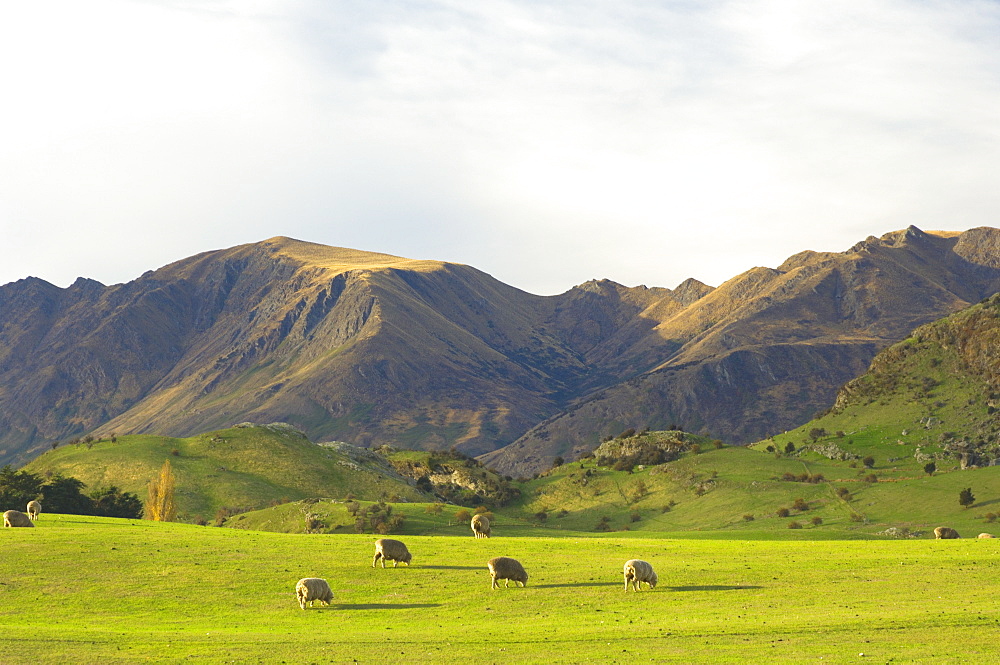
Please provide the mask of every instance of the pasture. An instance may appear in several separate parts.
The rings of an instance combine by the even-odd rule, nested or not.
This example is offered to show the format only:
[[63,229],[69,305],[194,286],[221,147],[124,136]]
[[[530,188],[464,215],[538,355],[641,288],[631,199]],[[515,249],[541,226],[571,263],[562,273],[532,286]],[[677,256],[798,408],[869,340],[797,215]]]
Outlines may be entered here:
[[[410,567],[371,568],[374,536],[286,534],[43,513],[36,529],[0,529],[0,660],[5,663],[126,663],[149,662],[267,663],[418,663],[805,662],[996,662],[1000,620],[1000,540],[806,541],[632,537],[560,534],[559,538],[525,535],[478,540],[470,536],[404,536],[415,559]],[[522,560],[530,576],[527,587],[491,590],[485,561],[499,554]],[[297,579],[311,575],[328,579],[336,597],[330,606],[300,611],[292,592]],[[653,592],[624,593],[621,567],[628,558],[643,558],[655,566],[661,582]]]

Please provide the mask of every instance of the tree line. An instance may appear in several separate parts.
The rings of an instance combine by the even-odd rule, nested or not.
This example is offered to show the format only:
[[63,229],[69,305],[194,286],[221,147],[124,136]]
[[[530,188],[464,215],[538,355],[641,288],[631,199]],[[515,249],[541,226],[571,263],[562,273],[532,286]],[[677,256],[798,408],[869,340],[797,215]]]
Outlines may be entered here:
[[128,518],[141,518],[143,514],[143,504],[136,494],[122,491],[115,485],[97,487],[84,494],[86,485],[78,479],[57,474],[42,476],[23,470],[17,471],[9,464],[0,469],[0,512],[12,509],[24,511],[29,501],[40,500],[44,512]]

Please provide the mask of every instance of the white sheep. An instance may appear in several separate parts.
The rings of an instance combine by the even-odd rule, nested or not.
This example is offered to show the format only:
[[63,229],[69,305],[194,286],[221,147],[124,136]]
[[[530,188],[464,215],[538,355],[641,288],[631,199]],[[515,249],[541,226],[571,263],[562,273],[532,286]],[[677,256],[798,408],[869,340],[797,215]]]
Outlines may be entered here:
[[381,559],[383,568],[385,568],[385,560],[392,560],[394,569],[399,562],[409,565],[413,557],[403,542],[394,539],[382,538],[375,541],[375,552],[373,560],[372,567],[376,567],[376,563]]
[[631,582],[634,591],[638,592],[641,587],[641,583],[645,581],[651,590],[657,586],[658,578],[650,563],[645,561],[632,559],[625,563],[623,573],[624,573],[625,591],[627,592]]
[[41,511],[41,506],[40,502],[36,500],[33,500],[27,503],[27,513],[31,521],[36,521]]
[[305,611],[307,604],[311,607],[314,600],[320,602],[324,605],[329,605],[333,598],[332,590],[326,580],[321,578],[303,578],[298,581],[295,588],[297,598],[301,608]]
[[488,568],[490,572],[492,581],[491,588],[499,588],[498,580],[502,579],[505,580],[505,587],[509,587],[509,581],[514,581],[524,587],[528,579],[528,575],[521,563],[513,558],[500,556],[492,559],[488,562]]
[[471,527],[476,538],[489,538],[491,534],[490,520],[482,514],[476,514],[471,521]]
[[991,539],[997,537],[992,534],[988,533],[980,533],[977,538],[980,539]]
[[959,539],[960,537],[957,531],[950,527],[938,527],[934,529],[935,539]]
[[34,525],[30,518],[26,514],[16,510],[9,510],[3,513],[3,517],[4,527],[33,527]]

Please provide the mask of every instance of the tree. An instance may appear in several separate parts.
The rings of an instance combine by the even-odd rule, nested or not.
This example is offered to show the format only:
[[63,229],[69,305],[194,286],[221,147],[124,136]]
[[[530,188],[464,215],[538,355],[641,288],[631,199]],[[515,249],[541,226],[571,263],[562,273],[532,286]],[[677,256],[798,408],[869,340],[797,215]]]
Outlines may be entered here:
[[144,509],[144,517],[148,520],[169,522],[176,520],[175,487],[175,478],[169,460],[165,460],[158,475],[147,484],[148,496]]
[[924,472],[928,475],[933,475],[936,470],[936,463],[932,461],[928,463],[923,467]]
[[128,492],[122,492],[116,485],[96,489],[88,495],[93,502],[95,514],[110,517],[133,518],[141,518],[143,513],[143,504],[136,494]]
[[552,466],[552,468],[556,468],[563,465],[565,462],[564,458],[560,456],[558,456],[553,459]]
[[95,510],[94,501],[82,493],[85,484],[76,478],[65,477],[60,474],[55,474],[41,486],[41,501],[46,510],[50,512],[73,514],[93,514]]
[[867,456],[863,458],[862,462],[865,467],[871,469],[875,464],[875,458],[871,456]]
[[808,435],[814,443],[820,438],[825,437],[827,434],[825,428],[813,428],[809,431]]
[[787,454],[791,454],[791,453],[795,452],[795,444],[790,441],[789,441],[784,448],[784,452]]
[[0,512],[10,509],[23,510],[27,502],[38,498],[41,492],[42,482],[38,475],[23,471],[15,471],[13,467],[9,464],[0,469]]
[[961,506],[967,508],[975,503],[975,498],[972,492],[971,488],[966,488],[960,491],[959,498],[959,502]]

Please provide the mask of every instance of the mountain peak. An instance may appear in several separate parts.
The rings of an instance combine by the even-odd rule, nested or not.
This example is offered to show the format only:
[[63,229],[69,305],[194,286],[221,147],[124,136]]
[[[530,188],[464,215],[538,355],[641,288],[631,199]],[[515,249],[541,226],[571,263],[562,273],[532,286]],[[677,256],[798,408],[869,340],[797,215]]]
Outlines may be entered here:
[[255,244],[259,247],[275,255],[289,258],[306,266],[326,269],[336,272],[358,269],[373,269],[396,268],[423,271],[437,270],[444,266],[446,262],[430,260],[409,259],[389,254],[324,245],[281,236],[277,236]]

